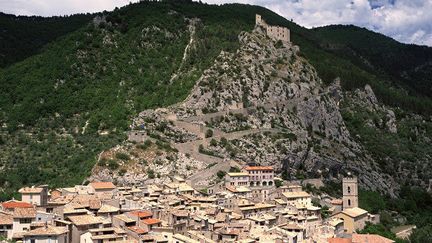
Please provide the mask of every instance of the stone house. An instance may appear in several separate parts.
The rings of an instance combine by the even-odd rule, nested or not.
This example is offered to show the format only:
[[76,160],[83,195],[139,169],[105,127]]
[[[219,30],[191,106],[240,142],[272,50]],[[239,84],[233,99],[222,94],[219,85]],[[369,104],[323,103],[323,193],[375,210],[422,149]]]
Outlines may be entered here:
[[69,243],[68,230],[66,227],[58,227],[50,225],[45,225],[45,226],[34,229],[24,233],[23,236],[23,242],[26,243]]
[[41,185],[43,186],[33,187],[35,186],[29,187],[25,187],[22,188],[18,191],[21,195],[23,203],[24,202],[26,202],[36,206],[46,206],[48,201],[48,185]]

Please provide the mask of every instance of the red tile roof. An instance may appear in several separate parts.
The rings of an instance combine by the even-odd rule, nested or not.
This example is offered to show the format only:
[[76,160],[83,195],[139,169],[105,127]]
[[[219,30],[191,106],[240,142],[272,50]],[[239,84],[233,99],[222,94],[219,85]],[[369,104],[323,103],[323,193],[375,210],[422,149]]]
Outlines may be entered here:
[[94,182],[90,183],[90,186],[94,188],[95,189],[114,189],[117,187],[111,182]]
[[245,168],[245,170],[250,171],[258,171],[265,170],[263,171],[273,170],[273,167],[271,166],[249,166]]
[[148,230],[141,228],[137,226],[132,226],[127,228],[130,230],[138,234],[144,234],[148,233]]
[[32,208],[33,206],[32,204],[25,202],[13,200],[12,200],[2,203],[2,207],[5,209],[23,208]]
[[143,223],[148,225],[152,225],[161,223],[161,220],[152,218],[148,218],[150,219],[146,219],[142,220]]
[[153,215],[151,211],[147,210],[141,210],[139,211],[135,211],[129,212],[133,215],[138,217],[139,218],[147,218],[152,216]]

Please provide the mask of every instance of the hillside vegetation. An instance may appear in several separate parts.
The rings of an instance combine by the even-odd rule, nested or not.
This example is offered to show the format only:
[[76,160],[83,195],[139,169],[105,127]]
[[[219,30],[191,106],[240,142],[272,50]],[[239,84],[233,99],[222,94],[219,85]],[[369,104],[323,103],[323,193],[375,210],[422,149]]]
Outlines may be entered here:
[[[238,48],[238,36],[241,31],[250,31],[254,28],[255,13],[259,13],[271,24],[286,26],[291,29],[293,42],[300,47],[300,54],[316,68],[320,77],[329,85],[335,77],[341,77],[343,90],[350,91],[371,84],[380,102],[393,107],[400,107],[403,115],[408,117],[412,114],[430,115],[432,104],[427,88],[431,86],[428,64],[431,60],[429,48],[401,44],[387,38],[380,38],[378,53],[370,53],[364,44],[357,46],[353,44],[355,38],[348,29],[331,27],[314,30],[309,30],[297,25],[266,9],[256,6],[233,4],[219,6],[195,3],[166,1],[168,2],[143,2],[132,4],[109,13],[47,19],[6,16],[7,21],[0,22],[0,26],[12,24],[14,30],[34,27],[34,33],[40,33],[39,41],[34,41],[32,32],[25,34],[19,31],[11,31],[8,36],[1,39],[1,54],[6,57],[0,70],[0,120],[2,124],[0,142],[2,148],[0,154],[0,185],[3,189],[3,198],[9,197],[19,186],[37,183],[48,183],[52,186],[63,186],[82,182],[89,174],[99,153],[123,140],[131,118],[144,109],[167,106],[184,100],[204,70],[209,67],[222,50],[233,52]],[[365,35],[365,44],[377,35],[366,30],[354,28],[356,34]],[[424,49],[425,55],[407,55],[412,52],[417,53]],[[413,66],[395,66],[405,62],[412,62]],[[375,138],[374,142],[384,146],[385,142]],[[423,140],[421,144],[409,143],[414,147],[424,145]],[[193,48],[186,48],[192,40]],[[424,126],[428,134],[431,126]],[[48,30],[38,32],[38,28]],[[376,152],[377,157],[383,154]],[[354,125],[347,127],[355,129]]]

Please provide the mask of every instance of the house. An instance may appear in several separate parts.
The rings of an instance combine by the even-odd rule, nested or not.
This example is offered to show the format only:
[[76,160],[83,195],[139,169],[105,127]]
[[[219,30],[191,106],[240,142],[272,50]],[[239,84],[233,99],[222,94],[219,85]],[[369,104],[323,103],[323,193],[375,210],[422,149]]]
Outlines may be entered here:
[[1,212],[0,210],[0,238],[3,237],[7,239],[11,239],[12,237],[13,232],[12,231],[13,221],[13,217],[12,213],[6,212]]
[[93,182],[89,184],[90,188],[92,189],[95,194],[114,194],[116,190],[116,186],[111,182]]
[[2,210],[9,212],[13,212],[15,208],[31,208],[35,207],[31,204],[27,202],[19,201],[12,199],[12,200],[4,202],[0,204]]
[[353,207],[355,208],[349,208],[342,211],[338,213],[331,217],[338,218],[344,221],[344,226],[345,232],[350,234],[355,232],[364,228],[366,223],[368,220],[368,213],[367,211],[357,207]]
[[226,186],[236,187],[243,186],[248,186],[249,184],[249,174],[245,172],[229,172],[225,177],[226,182]]
[[311,195],[306,192],[302,191],[291,191],[293,192],[287,191],[289,192],[284,192],[282,193],[282,197],[287,203],[289,205],[293,207],[294,207],[297,205],[302,205],[306,207],[312,205]]
[[36,228],[27,232],[23,233],[23,241],[26,243],[69,243],[68,230],[66,227],[60,227],[49,225],[44,225],[46,226]]
[[70,243],[75,243],[84,242],[81,238],[83,234],[85,234],[88,230],[93,229],[100,228],[102,225],[102,219],[89,214],[85,214],[87,215],[78,215],[70,216],[66,217],[72,222],[72,232],[71,230],[72,238],[72,242]]
[[43,186],[33,187],[35,186],[29,187],[25,187],[22,188],[18,191],[21,195],[23,203],[24,202],[26,202],[36,206],[46,206],[48,201],[48,185],[41,185]]

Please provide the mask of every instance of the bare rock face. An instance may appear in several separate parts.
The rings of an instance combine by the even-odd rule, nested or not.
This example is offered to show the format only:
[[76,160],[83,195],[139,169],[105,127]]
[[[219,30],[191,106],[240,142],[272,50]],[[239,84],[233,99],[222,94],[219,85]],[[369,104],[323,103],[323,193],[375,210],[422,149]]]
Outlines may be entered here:
[[[239,35],[240,48],[234,53],[221,52],[211,67],[204,72],[185,101],[165,109],[143,111],[133,122],[132,129],[142,129],[176,148],[178,154],[187,154],[195,161],[202,161],[194,166],[194,174],[209,175],[213,164],[221,164],[229,160],[241,165],[250,164],[273,165],[278,171],[294,179],[300,175],[311,177],[322,176],[329,180],[339,178],[341,174],[349,171],[357,174],[363,186],[392,194],[396,186],[392,178],[377,170],[372,158],[351,136],[345,124],[340,111],[339,104],[344,95],[341,89],[339,80],[326,87],[311,64],[298,54],[300,49],[291,43],[278,42],[266,36],[258,27],[251,33],[244,32]],[[378,102],[371,88],[367,86],[364,91],[358,91],[355,95],[372,109],[379,108]],[[214,183],[214,178],[210,176],[191,176],[201,185]],[[397,131],[394,113],[389,112],[385,124],[393,131]],[[175,172],[161,171],[167,175]],[[183,159],[181,163],[189,163]]]

